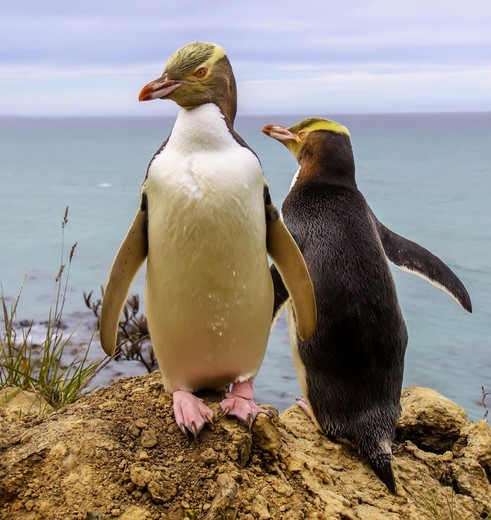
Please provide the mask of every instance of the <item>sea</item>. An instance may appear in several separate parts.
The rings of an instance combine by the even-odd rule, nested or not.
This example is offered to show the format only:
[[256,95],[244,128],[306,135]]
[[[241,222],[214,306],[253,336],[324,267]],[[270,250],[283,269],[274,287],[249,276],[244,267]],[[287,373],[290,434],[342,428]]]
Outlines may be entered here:
[[[410,336],[405,362],[404,385],[417,385],[432,388],[462,406],[472,421],[483,419],[491,402],[491,356],[491,113],[318,115],[336,120],[349,128],[356,161],[356,182],[380,221],[396,232],[423,245],[447,263],[462,280],[472,297],[473,314],[467,313],[445,293],[420,278],[393,268],[399,298]],[[48,118],[0,117],[0,280],[3,297],[9,307],[21,292],[15,321],[33,323],[33,341],[43,334],[43,324],[56,300],[56,276],[64,263],[67,289],[64,301],[63,322],[74,346],[70,355],[81,356],[90,344],[90,359],[103,358],[97,335],[95,317],[84,304],[83,291],[99,297],[116,252],[134,216],[149,160],[172,128],[173,117],[125,117]],[[283,146],[261,133],[262,126],[272,123],[291,125],[312,114],[275,116],[238,116],[235,129],[256,152],[262,163],[274,202],[281,206],[298,165]],[[285,317],[280,318],[272,331],[265,359],[254,386],[257,402],[273,404],[281,411],[293,404],[300,393],[291,356]],[[97,376],[94,385],[107,386],[114,378],[145,373],[144,367],[136,361],[113,361]],[[135,281],[132,290],[143,298],[144,268]],[[62,219],[68,206],[68,221],[62,230]],[[71,246],[76,243],[72,261],[68,263]]]

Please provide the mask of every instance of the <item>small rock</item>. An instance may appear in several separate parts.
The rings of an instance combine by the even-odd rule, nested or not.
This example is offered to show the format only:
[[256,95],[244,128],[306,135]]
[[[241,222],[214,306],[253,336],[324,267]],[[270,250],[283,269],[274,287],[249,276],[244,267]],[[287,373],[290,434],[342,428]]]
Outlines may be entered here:
[[27,511],[31,511],[34,507],[35,506],[35,502],[32,500],[28,500],[24,505],[24,506]]
[[21,437],[20,441],[21,443],[25,443],[31,440],[32,436],[32,434],[31,432],[27,432],[26,434]]
[[218,460],[218,455],[214,449],[212,448],[208,448],[200,454],[200,456],[206,466],[216,463]]
[[132,464],[130,470],[130,479],[138,488],[142,489],[146,487],[153,478],[153,473],[136,464]]
[[156,434],[154,429],[148,429],[141,432],[141,445],[146,448],[152,448],[156,445],[158,441],[157,440]]
[[259,414],[252,428],[252,431],[254,444],[258,445],[261,449],[276,458],[281,446],[281,434],[277,427],[272,422],[270,418],[263,414]]
[[146,419],[141,418],[137,420],[136,420],[134,424],[140,429],[143,429],[148,427],[148,420]]
[[204,520],[215,520],[232,519],[236,518],[237,511],[239,503],[238,500],[238,493],[239,489],[237,484],[228,474],[220,474],[217,479],[218,492]]
[[255,517],[261,520],[268,520],[272,518],[269,512],[268,504],[266,499],[262,494],[257,494],[252,504],[252,511]]
[[134,436],[132,437],[137,437],[140,435],[141,431],[139,427],[138,427],[135,423],[131,425],[128,431],[129,431],[130,435]]
[[159,504],[168,502],[177,495],[177,486],[173,482],[169,481],[158,481],[152,480],[148,485],[148,491],[154,501]]

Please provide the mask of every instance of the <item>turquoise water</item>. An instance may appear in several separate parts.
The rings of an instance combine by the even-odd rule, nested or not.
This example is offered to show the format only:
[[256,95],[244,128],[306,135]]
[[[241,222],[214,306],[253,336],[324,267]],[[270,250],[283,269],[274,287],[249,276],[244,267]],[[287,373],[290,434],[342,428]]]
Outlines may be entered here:
[[[472,298],[474,313],[468,314],[446,295],[418,277],[394,269],[400,302],[409,330],[409,344],[406,357],[405,383],[431,387],[462,405],[474,421],[484,416],[480,387],[491,389],[491,310],[488,297],[491,291],[491,114],[398,115],[323,115],[339,121],[350,129],[357,167],[357,183],[380,220],[390,228],[430,249],[447,263],[464,282]],[[69,221],[64,233],[67,250],[77,240],[69,281],[65,317],[71,327],[77,325],[79,338],[88,337],[95,326],[91,314],[83,304],[82,291],[96,290],[105,283],[113,257],[132,219],[138,203],[138,193],[149,160],[171,128],[172,120],[155,118],[0,118],[0,279],[5,297],[15,297],[27,271],[27,278],[17,318],[43,320],[54,297],[54,280],[60,263],[61,221],[65,207],[69,205]],[[294,124],[300,117],[239,117],[236,129],[259,155],[275,201],[280,206],[297,166],[284,147],[259,132],[266,123]],[[292,404],[299,391],[290,354],[285,321],[281,318],[272,333],[266,358],[256,383],[256,400],[270,403],[282,409]],[[142,294],[143,272],[135,281],[135,290]],[[135,367],[130,363],[117,369],[127,375]],[[94,341],[93,352],[99,355],[98,345]]]

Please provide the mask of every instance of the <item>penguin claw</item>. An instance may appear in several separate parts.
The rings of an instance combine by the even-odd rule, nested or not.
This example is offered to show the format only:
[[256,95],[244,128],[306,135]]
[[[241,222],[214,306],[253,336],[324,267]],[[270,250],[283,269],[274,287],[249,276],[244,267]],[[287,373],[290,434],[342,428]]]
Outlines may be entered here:
[[250,431],[252,428],[252,424],[253,426],[254,419],[252,415],[253,414],[248,414],[246,420]]
[[225,399],[219,404],[222,410],[224,415],[231,415],[236,417],[247,425],[251,429],[256,418],[259,413],[263,413],[270,416],[270,412],[256,405],[253,400],[253,377],[245,381],[234,383],[231,391],[226,394]]
[[203,400],[193,395],[192,393],[183,391],[175,391],[173,394],[173,405],[176,422],[180,429],[187,435],[188,431],[192,433],[196,440],[198,435],[206,423],[212,423],[213,417],[213,412],[209,407],[204,404]]
[[[257,416],[261,413],[271,416],[270,411],[259,407],[252,400],[234,396],[228,396],[220,405],[224,415],[230,415],[236,417],[247,425],[250,430]],[[225,406],[224,401],[228,401]]]
[[193,435],[195,440],[197,440],[197,439],[200,429],[199,429],[194,421],[192,421],[190,427],[190,429]]

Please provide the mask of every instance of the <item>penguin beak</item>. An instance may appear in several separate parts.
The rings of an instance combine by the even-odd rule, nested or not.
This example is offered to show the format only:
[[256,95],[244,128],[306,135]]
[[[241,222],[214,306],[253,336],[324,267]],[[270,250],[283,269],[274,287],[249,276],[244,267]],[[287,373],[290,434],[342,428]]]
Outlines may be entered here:
[[167,79],[168,77],[166,73],[159,78],[150,82],[143,87],[139,95],[139,101],[146,101],[155,99],[160,98],[160,99],[165,98],[180,87],[185,83],[184,81]]
[[290,132],[287,128],[277,125],[267,125],[262,128],[262,132],[271,137],[279,141],[287,141],[291,140],[296,141],[297,139],[295,135]]

